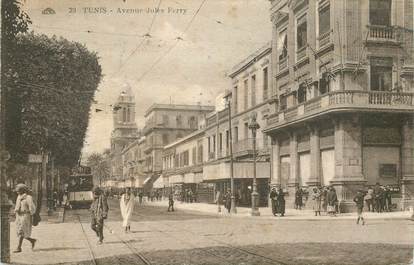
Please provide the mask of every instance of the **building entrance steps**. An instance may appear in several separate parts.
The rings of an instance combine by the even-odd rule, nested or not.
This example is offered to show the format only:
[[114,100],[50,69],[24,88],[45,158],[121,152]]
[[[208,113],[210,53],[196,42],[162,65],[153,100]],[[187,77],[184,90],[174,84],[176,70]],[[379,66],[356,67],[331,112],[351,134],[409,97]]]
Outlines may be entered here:
[[[284,217],[274,217],[270,207],[263,207],[259,209],[261,216],[253,218],[269,218],[273,219],[277,218],[281,220],[347,220],[356,218],[356,212],[336,214],[336,217],[327,216],[326,213],[322,212],[322,216],[315,216],[314,211],[309,209],[299,210],[288,208],[286,208],[286,212]],[[182,203],[179,201],[175,201],[174,205],[175,211],[196,211],[204,213],[226,217],[233,217],[244,218],[251,217],[250,215],[251,207],[237,207],[237,214],[229,214],[226,208],[222,204],[220,213],[216,204],[200,203]],[[363,212],[364,216],[367,220],[372,219],[385,219],[389,220],[398,219],[411,219],[411,211],[395,211],[393,212],[385,212],[381,213],[367,212]],[[149,205],[168,208],[168,200],[163,200],[162,201],[146,202]]]

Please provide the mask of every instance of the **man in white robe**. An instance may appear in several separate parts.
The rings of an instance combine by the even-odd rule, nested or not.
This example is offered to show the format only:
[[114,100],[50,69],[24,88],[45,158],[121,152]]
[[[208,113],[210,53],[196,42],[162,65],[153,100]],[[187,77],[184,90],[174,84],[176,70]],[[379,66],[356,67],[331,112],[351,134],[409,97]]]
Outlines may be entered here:
[[121,214],[123,219],[123,223],[122,225],[124,228],[126,233],[131,231],[130,230],[130,220],[132,216],[134,208],[135,198],[135,197],[131,191],[130,188],[126,188],[126,189],[125,193],[121,196],[120,203]]

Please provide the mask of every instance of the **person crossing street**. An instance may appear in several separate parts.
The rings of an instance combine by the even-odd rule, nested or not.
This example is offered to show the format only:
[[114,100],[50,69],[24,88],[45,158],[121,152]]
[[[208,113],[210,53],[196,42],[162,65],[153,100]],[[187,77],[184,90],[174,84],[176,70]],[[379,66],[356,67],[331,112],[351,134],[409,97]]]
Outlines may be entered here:
[[121,196],[120,203],[121,214],[123,219],[123,223],[122,225],[124,228],[126,233],[131,231],[130,230],[130,220],[133,213],[135,202],[135,197],[130,188],[126,188],[125,193]]
[[357,212],[358,216],[356,224],[357,223],[358,225],[360,220],[362,221],[362,225],[365,225],[365,221],[363,215],[362,215],[364,204],[364,193],[360,190],[359,190],[353,200],[356,204],[357,208]]
[[100,188],[99,187],[95,187],[93,191],[93,197],[94,195],[93,201],[90,208],[91,214],[91,228],[95,231],[98,238],[98,244],[102,244],[104,238],[103,233],[104,221],[107,217],[108,211],[109,209],[106,197],[103,194]]

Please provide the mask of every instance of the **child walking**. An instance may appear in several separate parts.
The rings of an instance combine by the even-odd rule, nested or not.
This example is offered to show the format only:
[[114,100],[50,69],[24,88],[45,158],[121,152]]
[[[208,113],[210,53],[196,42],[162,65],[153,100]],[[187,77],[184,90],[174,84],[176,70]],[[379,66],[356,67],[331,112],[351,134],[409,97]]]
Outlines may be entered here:
[[357,193],[357,194],[354,199],[355,204],[356,202],[358,216],[357,223],[358,225],[360,220],[362,221],[362,225],[366,224],[362,214],[364,205],[364,194],[360,189]]

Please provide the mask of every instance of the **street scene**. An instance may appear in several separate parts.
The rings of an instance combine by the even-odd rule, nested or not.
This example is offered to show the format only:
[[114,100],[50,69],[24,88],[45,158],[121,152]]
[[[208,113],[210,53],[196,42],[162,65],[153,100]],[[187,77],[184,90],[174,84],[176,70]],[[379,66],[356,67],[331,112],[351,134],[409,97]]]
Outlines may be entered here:
[[74,1],[2,0],[0,110],[1,264],[336,264],[414,264],[414,0],[196,0],[100,0]]

